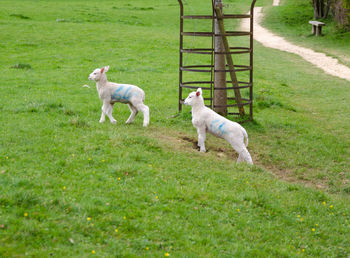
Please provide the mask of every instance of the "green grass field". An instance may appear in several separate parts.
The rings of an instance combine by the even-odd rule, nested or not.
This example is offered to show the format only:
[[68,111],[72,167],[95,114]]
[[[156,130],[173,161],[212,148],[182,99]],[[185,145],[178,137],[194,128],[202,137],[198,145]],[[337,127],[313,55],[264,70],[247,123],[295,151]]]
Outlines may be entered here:
[[[237,155],[226,142],[207,135],[207,154],[199,153],[194,147],[196,132],[192,125],[189,106],[177,117],[178,85],[179,8],[176,0],[152,1],[148,0],[114,1],[85,1],[79,0],[57,1],[3,0],[0,11],[0,65],[1,69],[0,108],[0,257],[94,257],[134,257],[138,256],[169,257],[348,257],[350,253],[350,125],[350,82],[325,74],[294,55],[266,48],[255,42],[254,99],[254,121],[243,124],[249,135],[249,148],[256,165],[236,164]],[[134,124],[125,125],[129,112],[127,105],[117,104],[113,111],[118,124],[98,123],[101,105],[94,84],[86,79],[92,70],[109,64],[108,80],[138,85],[146,91],[146,104],[150,106],[151,123],[148,128],[142,128],[142,115],[138,115]],[[333,39],[328,34],[311,45],[316,49],[331,45],[326,50],[350,58],[348,49],[332,45]],[[230,6],[241,12],[247,12],[250,0],[230,0]],[[200,0],[194,0],[188,7],[201,13],[207,8]],[[265,20],[270,29],[278,28],[277,21]],[[293,38],[294,29],[285,26],[286,34]],[[267,7],[273,1],[257,1]],[[350,42],[349,34],[345,34],[344,41]],[[81,87],[87,83],[91,88]],[[306,37],[305,44],[312,39]]]

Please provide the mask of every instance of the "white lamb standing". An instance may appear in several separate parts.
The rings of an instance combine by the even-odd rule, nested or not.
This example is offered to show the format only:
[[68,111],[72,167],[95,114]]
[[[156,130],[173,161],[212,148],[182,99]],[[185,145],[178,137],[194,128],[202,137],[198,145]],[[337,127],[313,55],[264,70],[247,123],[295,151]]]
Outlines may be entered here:
[[231,145],[234,150],[239,154],[237,162],[241,162],[244,161],[248,163],[253,164],[251,156],[246,147],[248,146],[248,136],[246,130],[239,124],[235,122],[229,120],[223,117],[215,112],[204,105],[204,100],[202,94],[202,89],[198,88],[196,92],[191,92],[185,100],[183,104],[192,106],[192,122],[194,126],[197,130],[198,136],[198,145],[200,148],[200,152],[206,152],[205,146],[206,132],[208,131],[212,134],[216,136],[224,139],[228,141]]
[[101,118],[99,122],[101,123],[105,122],[105,116],[107,115],[111,123],[115,124],[116,120],[113,118],[112,113],[114,103],[118,102],[128,104],[131,114],[126,123],[131,123],[134,121],[135,117],[140,110],[143,114],[143,126],[146,127],[149,125],[149,107],[143,103],[145,99],[145,95],[144,91],[140,88],[134,85],[124,84],[119,84],[111,82],[108,82],[107,78],[106,73],[109,69],[109,65],[104,67],[95,69],[89,76],[88,79],[96,81],[96,86],[99,96],[99,98],[103,101]]

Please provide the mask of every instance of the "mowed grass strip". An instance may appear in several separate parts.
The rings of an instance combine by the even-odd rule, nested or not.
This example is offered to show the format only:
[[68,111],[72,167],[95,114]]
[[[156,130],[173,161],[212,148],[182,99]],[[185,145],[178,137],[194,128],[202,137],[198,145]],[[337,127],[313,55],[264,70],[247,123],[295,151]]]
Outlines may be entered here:
[[[198,256],[296,256],[300,254],[312,256],[347,256],[350,252],[348,190],[349,170],[348,128],[349,122],[346,116],[347,105],[344,100],[349,94],[346,82],[323,74],[316,68],[311,68],[295,56],[264,48],[256,44],[255,65],[255,122],[245,123],[250,139],[249,147],[257,165],[252,167],[235,163],[236,155],[226,142],[208,135],[208,153],[202,154],[195,149],[196,133],[192,125],[188,107],[177,118],[178,42],[178,4],[169,0],[155,6],[149,1],[114,2],[101,0],[98,4],[92,1],[42,2],[34,8],[32,1],[3,2],[0,21],[2,29],[0,48],[3,55],[0,64],[3,71],[0,110],[0,147],[0,256],[47,256],[52,255],[75,256]],[[151,124],[149,128],[142,128],[142,114],[138,115],[133,125],[124,125],[130,113],[127,106],[119,104],[114,109],[117,125],[98,123],[101,107],[94,84],[86,80],[88,75],[94,68],[109,64],[108,78],[112,81],[134,83],[146,91],[146,103],[151,109]],[[244,11],[250,2],[230,1]],[[287,183],[276,178],[275,173],[283,178],[297,183]],[[91,88],[81,87],[88,83]]]

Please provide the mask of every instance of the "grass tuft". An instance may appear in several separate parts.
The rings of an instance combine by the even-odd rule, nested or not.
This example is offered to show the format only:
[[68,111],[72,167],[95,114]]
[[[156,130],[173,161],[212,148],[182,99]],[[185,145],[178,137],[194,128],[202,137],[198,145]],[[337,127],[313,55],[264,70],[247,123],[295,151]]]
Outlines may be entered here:
[[27,20],[30,19],[31,19],[31,18],[22,14],[10,14],[11,17],[14,17]]
[[18,69],[32,69],[32,66],[29,64],[17,63],[19,64],[16,64],[12,66],[11,67],[11,68]]

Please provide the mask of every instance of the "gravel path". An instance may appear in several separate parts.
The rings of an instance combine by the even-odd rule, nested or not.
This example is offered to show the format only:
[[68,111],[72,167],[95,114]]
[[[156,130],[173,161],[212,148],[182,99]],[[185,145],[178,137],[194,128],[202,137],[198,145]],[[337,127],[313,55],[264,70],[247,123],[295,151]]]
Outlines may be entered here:
[[[276,35],[264,28],[260,25],[263,15],[262,11],[262,7],[256,7],[254,13],[254,39],[262,44],[266,47],[272,48],[296,54],[300,56],[307,61],[319,68],[322,69],[325,73],[342,78],[350,81],[350,68],[346,66],[339,63],[337,59],[327,56],[323,53],[313,51],[313,50],[295,45],[287,41],[282,37]],[[244,19],[241,25],[243,30],[249,30],[249,19]],[[279,4],[279,0],[274,0],[274,5]]]

